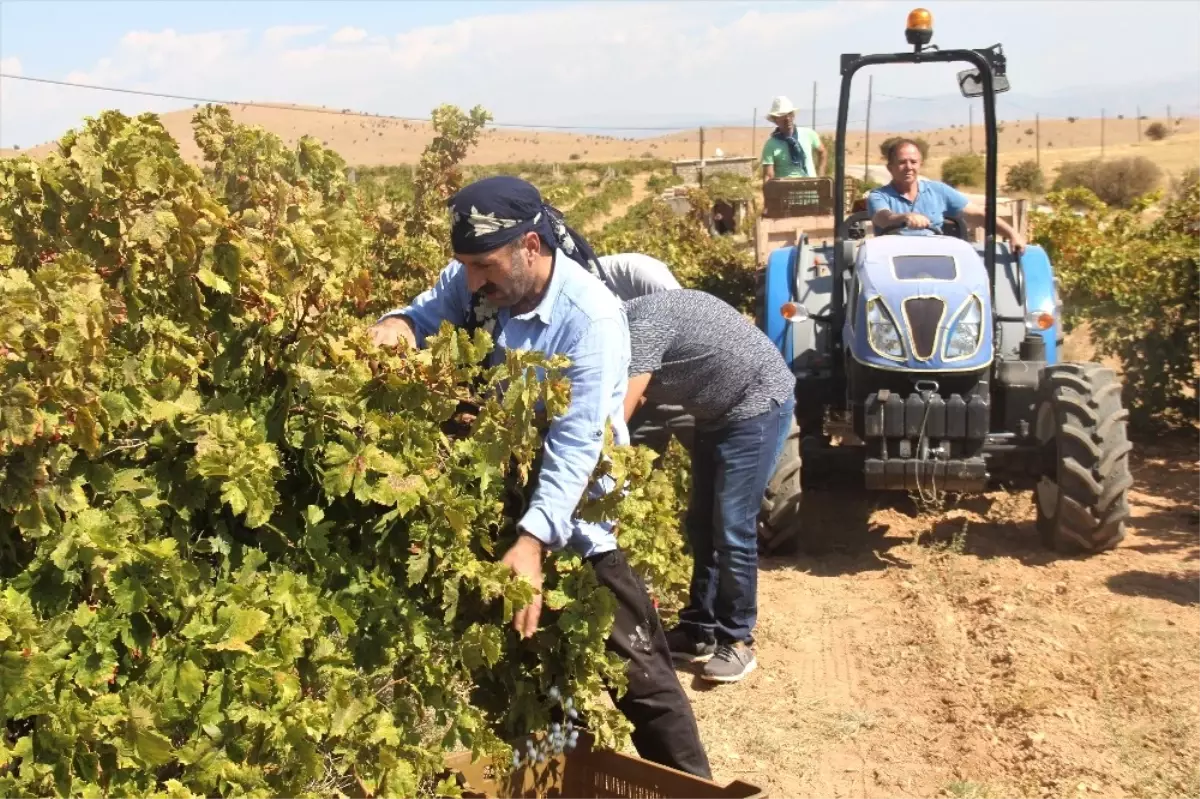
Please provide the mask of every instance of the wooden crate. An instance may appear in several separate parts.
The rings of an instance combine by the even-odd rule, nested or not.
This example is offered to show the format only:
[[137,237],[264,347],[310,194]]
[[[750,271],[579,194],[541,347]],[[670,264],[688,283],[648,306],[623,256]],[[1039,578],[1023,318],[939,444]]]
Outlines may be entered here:
[[618,797],[624,799],[641,799],[694,797],[698,799],[761,799],[766,794],[756,786],[738,780],[723,786],[717,783],[618,752],[594,749],[589,737],[581,734],[576,750],[533,767],[525,766],[505,775],[486,757],[472,763],[469,751],[456,754],[445,759],[450,772],[458,774],[463,797],[481,799],[507,799],[511,797]]
[[832,215],[834,203],[833,199],[834,185],[833,179],[828,177],[818,178],[792,178],[772,179],[764,182],[764,209],[763,216],[775,219],[791,217],[818,217]]

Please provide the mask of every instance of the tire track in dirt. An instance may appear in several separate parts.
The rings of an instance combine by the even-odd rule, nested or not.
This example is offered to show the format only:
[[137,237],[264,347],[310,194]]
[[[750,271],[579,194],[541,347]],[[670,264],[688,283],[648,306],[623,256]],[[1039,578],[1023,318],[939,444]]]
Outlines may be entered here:
[[715,771],[762,786],[774,796],[808,795],[858,798],[868,793],[865,760],[856,738],[873,723],[877,710],[863,703],[864,692],[860,683],[859,639],[873,621],[877,598],[834,576],[821,576],[799,571],[781,561],[763,559],[759,583],[760,619],[756,632],[758,669],[740,684],[711,687],[680,672],[693,700]]

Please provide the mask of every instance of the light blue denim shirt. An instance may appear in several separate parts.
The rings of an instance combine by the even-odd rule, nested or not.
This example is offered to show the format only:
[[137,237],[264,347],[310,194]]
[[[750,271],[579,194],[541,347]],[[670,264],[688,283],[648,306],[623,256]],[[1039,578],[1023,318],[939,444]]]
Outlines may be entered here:
[[[566,355],[572,362],[565,372],[571,383],[571,401],[567,412],[552,421],[543,439],[542,463],[533,497],[518,526],[555,551],[569,546],[587,558],[617,548],[613,522],[593,523],[572,518],[585,490],[594,498],[614,489],[611,477],[598,484],[590,479],[601,455],[606,421],[612,422],[615,444],[630,443],[623,410],[630,353],[629,331],[620,301],[597,279],[560,251],[556,251],[551,279],[539,305],[530,312],[513,316],[508,308],[498,311],[497,350],[512,349]],[[441,273],[435,286],[418,296],[411,305],[383,316],[403,315],[413,322],[418,345],[424,347],[426,337],[436,333],[443,319],[459,327],[466,323],[471,302],[465,267],[455,259]]]
[[868,213],[872,217],[880,210],[885,208],[897,214],[918,213],[929,219],[931,229],[904,229],[899,232],[903,235],[933,235],[933,231],[941,232],[946,215],[959,216],[969,203],[968,197],[946,183],[919,177],[917,197],[912,202],[889,184],[871,191],[868,197]]

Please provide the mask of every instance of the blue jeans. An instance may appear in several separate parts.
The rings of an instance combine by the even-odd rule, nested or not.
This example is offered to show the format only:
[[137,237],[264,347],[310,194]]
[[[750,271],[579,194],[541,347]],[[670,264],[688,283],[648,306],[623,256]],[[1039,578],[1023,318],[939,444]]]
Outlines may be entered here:
[[696,430],[692,455],[692,483],[690,503],[685,523],[694,561],[689,604],[680,614],[679,627],[698,640],[728,644],[740,642],[752,644],[757,615],[757,519],[766,489],[786,439],[795,403],[791,398],[764,414],[711,431]]

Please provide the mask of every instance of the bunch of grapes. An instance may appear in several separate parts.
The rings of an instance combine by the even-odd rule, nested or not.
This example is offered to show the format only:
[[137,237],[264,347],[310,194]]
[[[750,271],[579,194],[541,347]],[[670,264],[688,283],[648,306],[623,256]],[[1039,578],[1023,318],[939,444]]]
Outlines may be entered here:
[[554,722],[535,744],[533,735],[526,739],[524,754],[517,749],[513,749],[512,766],[514,770],[524,765],[544,764],[549,758],[574,750],[578,742],[579,730],[574,723],[580,719],[572,698],[568,697],[564,702],[560,690],[553,686],[548,693],[550,700],[560,705],[566,719],[565,723]]

